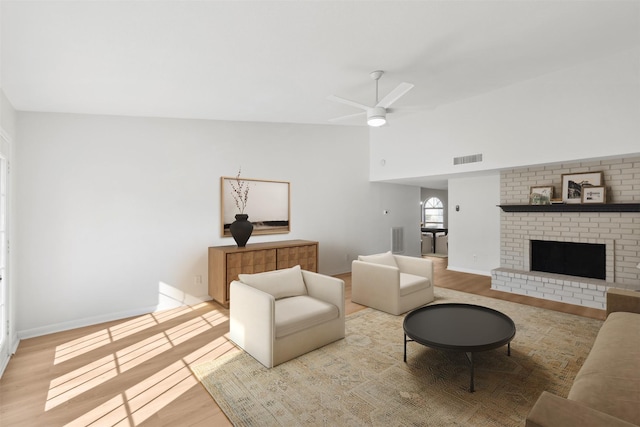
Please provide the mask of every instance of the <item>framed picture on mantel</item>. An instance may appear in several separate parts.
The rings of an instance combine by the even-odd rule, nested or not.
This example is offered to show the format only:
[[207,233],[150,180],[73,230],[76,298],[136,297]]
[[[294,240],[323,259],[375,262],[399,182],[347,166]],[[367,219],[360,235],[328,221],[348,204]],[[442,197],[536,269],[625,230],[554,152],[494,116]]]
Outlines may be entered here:
[[606,203],[606,187],[602,186],[594,186],[592,187],[584,187],[582,193],[582,204],[602,204]]
[[603,172],[586,172],[588,173],[562,174],[562,198],[563,202],[570,204],[582,203],[582,195],[584,187],[597,187],[603,185]]
[[534,186],[530,188],[529,203],[531,205],[547,205],[551,204],[551,200],[553,197],[553,186]]

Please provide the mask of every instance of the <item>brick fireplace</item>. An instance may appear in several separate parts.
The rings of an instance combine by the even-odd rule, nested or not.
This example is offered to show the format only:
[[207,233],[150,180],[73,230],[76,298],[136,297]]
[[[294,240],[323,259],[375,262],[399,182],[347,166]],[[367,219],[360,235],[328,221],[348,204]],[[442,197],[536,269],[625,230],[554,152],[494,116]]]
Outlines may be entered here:
[[[640,270],[635,267],[640,261],[640,212],[570,212],[564,211],[556,212],[541,210],[530,212],[501,212],[501,242],[500,267],[492,271],[492,289],[601,309],[605,308],[605,297],[607,288],[612,287],[640,290]],[[608,194],[608,203],[640,203],[640,157],[632,158],[508,170],[501,173],[501,205],[527,205],[530,186],[553,185],[555,194],[561,194],[561,174],[603,171]],[[595,279],[552,273],[531,271],[531,240],[603,244],[605,248],[605,279]]]

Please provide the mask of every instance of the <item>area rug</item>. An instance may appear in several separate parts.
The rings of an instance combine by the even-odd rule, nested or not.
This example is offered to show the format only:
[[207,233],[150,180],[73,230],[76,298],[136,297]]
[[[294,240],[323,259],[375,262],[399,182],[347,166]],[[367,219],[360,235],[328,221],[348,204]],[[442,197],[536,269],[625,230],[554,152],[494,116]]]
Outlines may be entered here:
[[346,322],[346,338],[268,370],[244,352],[195,366],[194,373],[234,425],[243,426],[522,426],[529,411],[543,390],[566,397],[573,380],[591,348],[602,321],[532,307],[436,287],[436,303],[461,302],[487,306],[505,313],[515,321],[517,332],[511,344],[511,356],[507,356],[506,347],[475,354],[475,393],[469,393],[469,364],[464,354],[431,349],[414,342],[408,343],[407,363],[403,362],[403,316],[394,316],[368,308],[348,316]]

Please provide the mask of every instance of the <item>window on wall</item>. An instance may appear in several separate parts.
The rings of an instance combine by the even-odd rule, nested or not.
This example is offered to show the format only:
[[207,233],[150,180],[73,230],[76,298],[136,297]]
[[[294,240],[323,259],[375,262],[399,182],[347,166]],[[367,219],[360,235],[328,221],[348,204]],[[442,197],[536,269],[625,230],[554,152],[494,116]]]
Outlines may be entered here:
[[428,228],[444,228],[444,207],[442,202],[439,198],[435,197],[431,197],[424,202],[423,207],[423,227]]

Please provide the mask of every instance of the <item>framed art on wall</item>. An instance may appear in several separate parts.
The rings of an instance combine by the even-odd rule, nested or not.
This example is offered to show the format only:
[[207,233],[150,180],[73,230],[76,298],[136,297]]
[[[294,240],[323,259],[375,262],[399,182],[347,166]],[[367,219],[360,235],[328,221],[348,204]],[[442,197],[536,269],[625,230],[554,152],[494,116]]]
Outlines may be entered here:
[[551,200],[553,197],[553,186],[535,186],[531,187],[530,186],[529,205],[547,205],[551,204]]
[[592,187],[584,187],[582,193],[582,203],[589,204],[602,204],[606,203],[606,187],[602,186],[594,186]]
[[[243,213],[248,215],[248,219],[253,225],[252,235],[277,234],[290,233],[290,183],[283,181],[263,180],[233,177],[221,177],[221,237],[231,237],[229,226],[234,222],[236,214]],[[234,191],[233,185],[237,187],[237,183],[243,183],[243,195],[244,203],[241,210],[233,196],[239,197]]]
[[589,172],[585,173],[562,174],[562,200],[566,203],[582,203],[582,195],[583,187],[601,186],[603,183],[603,172]]

